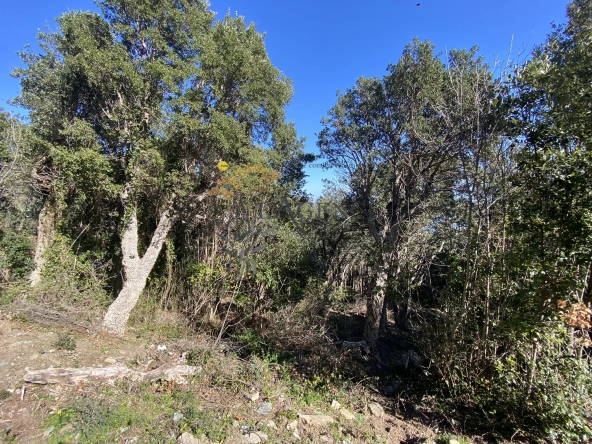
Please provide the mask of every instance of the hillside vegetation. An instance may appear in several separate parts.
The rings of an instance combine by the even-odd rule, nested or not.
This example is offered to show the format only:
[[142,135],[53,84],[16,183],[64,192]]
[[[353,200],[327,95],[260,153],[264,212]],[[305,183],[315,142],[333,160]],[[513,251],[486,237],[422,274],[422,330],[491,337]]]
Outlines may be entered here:
[[[270,442],[411,442],[464,435],[475,441],[585,442],[591,439],[592,378],[589,357],[592,346],[592,0],[574,0],[568,5],[566,23],[557,27],[523,64],[487,65],[476,48],[439,53],[429,41],[412,40],[382,78],[359,78],[326,113],[317,142],[320,155],[310,155],[284,111],[292,96],[291,82],[269,61],[262,35],[242,18],[228,15],[218,22],[202,0],[100,0],[101,13],[69,12],[58,18],[59,30],[38,35],[41,52],[23,51],[24,67],[14,70],[22,91],[13,101],[29,115],[25,120],[0,112],[0,306],[5,318],[1,340],[9,345],[30,330],[57,342],[18,354],[18,370],[44,368],[31,355],[49,348],[73,351],[83,337],[88,350],[85,359],[43,363],[76,368],[101,364],[100,349],[116,362],[119,346],[126,365],[138,370],[160,355],[149,346],[169,346],[167,360],[201,367],[184,388],[162,382],[99,384],[58,396],[36,386],[35,431],[0,426],[4,439],[25,442],[175,442],[185,432],[204,442],[243,442],[261,431]],[[316,159],[336,175],[317,201],[306,195],[303,167]],[[0,412],[18,411],[16,392],[4,391]],[[332,415],[333,421],[316,428],[302,414]],[[8,372],[4,390],[20,387],[23,375]],[[338,400],[353,417],[330,407]],[[271,402],[273,415],[256,411]],[[149,350],[132,354],[130,344]],[[13,366],[12,356],[0,364]]]

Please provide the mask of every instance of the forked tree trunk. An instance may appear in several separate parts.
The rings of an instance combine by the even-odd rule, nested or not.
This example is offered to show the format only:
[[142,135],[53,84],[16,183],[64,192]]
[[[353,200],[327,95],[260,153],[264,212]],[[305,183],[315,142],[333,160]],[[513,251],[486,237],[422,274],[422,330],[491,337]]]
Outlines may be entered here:
[[376,345],[379,334],[382,310],[388,290],[389,280],[390,275],[389,271],[391,268],[390,260],[390,255],[383,255],[383,261],[378,270],[376,277],[376,283],[372,292],[367,295],[367,308],[364,328],[363,337],[370,347],[374,355],[377,352]]
[[102,326],[105,331],[114,335],[123,336],[131,312],[136,305],[142,292],[146,285],[147,279],[161,251],[167,236],[174,222],[176,215],[170,207],[162,214],[158,225],[152,237],[151,243],[141,259],[138,253],[138,223],[135,209],[130,211],[129,220],[122,239],[121,246],[123,256],[122,261],[124,276],[123,287],[115,300],[110,306],[104,318]]
[[46,252],[54,244],[56,233],[57,219],[57,215],[55,207],[48,199],[44,204],[38,218],[36,246],[34,260],[34,268],[30,275],[29,279],[31,287],[33,287],[37,285],[41,279],[43,269],[46,259]]

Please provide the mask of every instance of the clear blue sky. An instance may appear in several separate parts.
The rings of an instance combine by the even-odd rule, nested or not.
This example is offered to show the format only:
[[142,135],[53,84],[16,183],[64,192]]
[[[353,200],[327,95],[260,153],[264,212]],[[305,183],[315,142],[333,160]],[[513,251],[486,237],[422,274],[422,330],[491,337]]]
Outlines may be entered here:
[[[491,63],[497,58],[506,59],[513,39],[513,58],[530,53],[533,46],[544,42],[551,29],[551,22],[561,23],[565,21],[566,0],[290,0],[211,0],[211,9],[218,12],[219,19],[229,11],[244,16],[248,22],[254,22],[260,32],[265,32],[268,52],[273,62],[284,74],[293,79],[295,93],[287,117],[295,123],[300,135],[306,137],[306,151],[317,152],[315,134],[320,131],[320,120],[335,103],[337,90],[346,90],[360,76],[383,76],[389,63],[396,63],[405,45],[415,37],[432,40],[438,51],[479,46],[481,54]],[[70,10],[98,10],[92,0],[0,0],[0,106],[11,110],[4,102],[18,94],[20,84],[8,75],[13,67],[22,64],[16,53],[30,43],[34,49],[37,30],[49,26],[55,29],[54,18]],[[322,189],[321,179],[330,173],[312,167],[306,171],[309,175],[307,190],[317,197]]]

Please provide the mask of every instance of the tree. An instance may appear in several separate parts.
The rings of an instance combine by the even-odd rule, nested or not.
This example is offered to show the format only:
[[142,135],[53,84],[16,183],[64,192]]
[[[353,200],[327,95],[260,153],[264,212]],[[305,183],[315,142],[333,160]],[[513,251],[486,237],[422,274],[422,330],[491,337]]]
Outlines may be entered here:
[[510,100],[514,129],[525,143],[517,159],[517,172],[513,179],[520,193],[516,193],[513,230],[520,236],[520,254],[526,272],[532,276],[529,286],[536,289],[539,316],[550,309],[554,310],[559,299],[592,302],[592,193],[592,124],[590,118],[592,95],[592,77],[589,67],[592,62],[590,42],[592,38],[592,2],[588,0],[575,0],[567,7],[568,23],[556,27],[545,44],[536,49],[532,59],[516,72],[513,95]]
[[454,150],[439,109],[444,105],[445,65],[434,55],[431,43],[416,40],[406,47],[399,62],[389,67],[387,76],[382,79],[359,78],[356,86],[339,96],[337,104],[323,121],[324,128],[320,134],[318,143],[322,154],[331,166],[340,172],[349,192],[374,241],[376,274],[373,291],[368,293],[364,337],[374,348],[378,337],[382,308],[392,280],[398,272],[398,258],[405,233],[411,222],[429,210],[435,196],[446,190],[445,184],[454,170]]
[[[263,38],[252,25],[246,26],[242,18],[226,16],[221,22],[214,22],[214,15],[201,0],[105,0],[98,3],[103,14],[72,12],[59,17],[60,33],[39,35],[45,55],[24,54],[28,67],[17,71],[24,89],[18,102],[31,110],[31,120],[46,148],[46,155],[52,171],[73,166],[54,156],[55,150],[64,148],[64,133],[73,127],[83,128],[84,138],[78,133],[68,153],[76,157],[84,140],[91,141],[103,164],[111,168],[106,179],[109,189],[117,188],[120,198],[121,230],[120,241],[123,284],[118,296],[107,311],[102,327],[112,334],[123,335],[130,312],[136,304],[173,225],[180,219],[203,218],[200,207],[220,173],[215,165],[222,159],[230,163],[264,163],[272,159],[280,163],[300,154],[300,145],[292,126],[284,121],[284,108],[291,96],[290,82],[271,63],[266,53]],[[50,96],[39,99],[47,88],[53,88]]]
[[30,185],[29,175],[30,163],[30,155],[27,126],[18,119],[5,112],[0,107],[0,282],[5,283],[12,282],[27,275],[31,268],[32,262],[30,256],[30,236],[27,218],[30,203],[34,198],[34,193]]

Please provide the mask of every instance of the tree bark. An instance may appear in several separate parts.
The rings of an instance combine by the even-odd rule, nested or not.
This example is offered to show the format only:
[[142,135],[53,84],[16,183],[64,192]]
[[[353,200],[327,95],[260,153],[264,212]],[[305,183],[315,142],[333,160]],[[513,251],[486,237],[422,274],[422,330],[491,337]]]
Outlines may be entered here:
[[381,316],[384,302],[387,294],[389,281],[389,272],[391,265],[390,255],[383,255],[382,261],[376,276],[376,283],[373,291],[367,295],[367,308],[364,328],[363,337],[370,347],[374,355],[377,351],[376,345],[380,330]]
[[389,305],[388,294],[384,299],[381,312],[380,331],[381,333],[385,333],[387,331],[388,327],[388,303]]
[[586,283],[584,291],[582,293],[582,301],[586,306],[590,308],[590,304],[592,303],[592,264],[591,262],[586,278]]
[[34,268],[29,277],[30,285],[32,287],[36,286],[41,279],[42,273],[46,258],[45,256],[46,252],[54,243],[56,234],[57,216],[55,206],[47,199],[39,215],[37,227],[37,237],[34,260]]
[[142,292],[146,285],[147,279],[161,251],[167,236],[174,222],[176,215],[171,207],[162,214],[158,225],[152,237],[151,243],[141,259],[138,253],[138,223],[135,209],[130,210],[129,219],[121,244],[124,279],[123,287],[115,300],[110,306],[104,318],[102,326],[105,331],[114,335],[123,336],[131,312],[136,305]]

